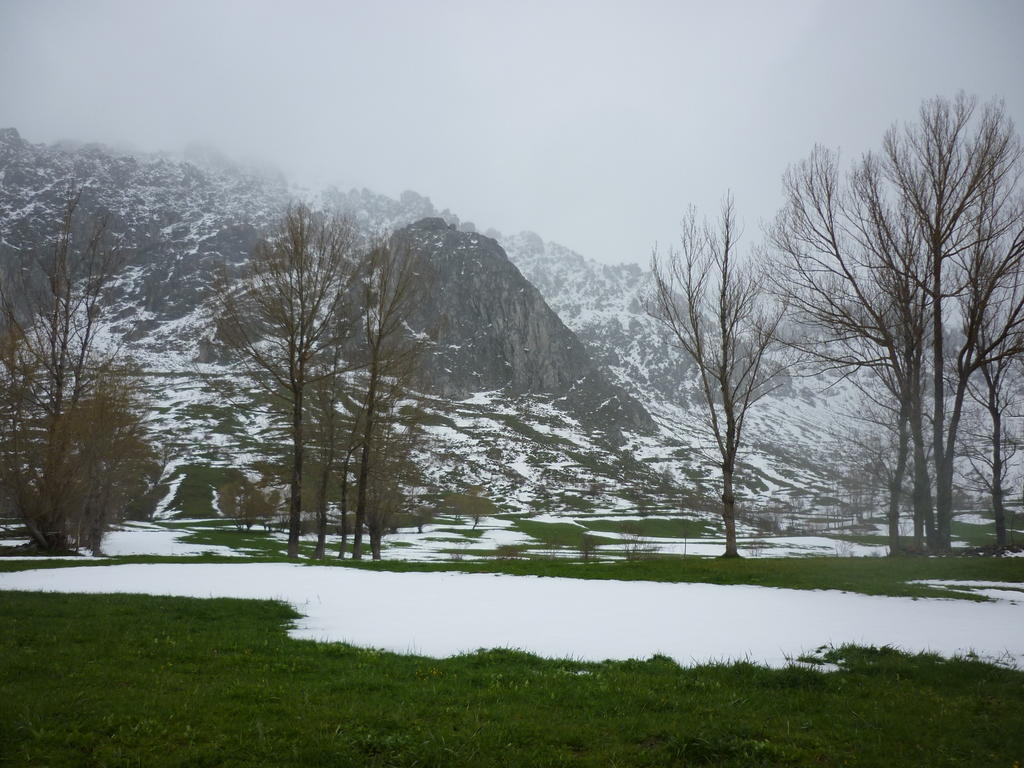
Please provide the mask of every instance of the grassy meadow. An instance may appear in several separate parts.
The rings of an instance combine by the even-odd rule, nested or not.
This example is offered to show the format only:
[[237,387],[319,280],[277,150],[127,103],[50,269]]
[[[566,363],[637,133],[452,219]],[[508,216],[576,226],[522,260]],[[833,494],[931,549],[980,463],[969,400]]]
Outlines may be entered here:
[[974,661],[903,655],[892,650],[846,648],[822,652],[820,659],[838,664],[836,671],[819,672],[810,665],[771,670],[743,663],[682,669],[669,659],[595,663],[545,659],[502,649],[439,660],[289,639],[284,632],[295,612],[276,602],[131,596],[1,593],[0,764],[7,766],[633,766],[1012,766],[1024,756],[1024,673]]

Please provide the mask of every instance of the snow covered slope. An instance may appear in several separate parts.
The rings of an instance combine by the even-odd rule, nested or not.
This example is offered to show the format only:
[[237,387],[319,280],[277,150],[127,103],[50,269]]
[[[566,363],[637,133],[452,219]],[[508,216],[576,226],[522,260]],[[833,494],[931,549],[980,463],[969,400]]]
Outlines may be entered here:
[[[692,368],[643,309],[651,274],[637,265],[603,266],[529,232],[506,236],[492,230],[481,233],[449,211],[437,211],[428,198],[409,191],[396,200],[370,192],[327,189],[311,202],[346,212],[366,231],[403,227],[433,216],[450,224],[432,247],[438,263],[457,264],[461,247],[482,271],[466,289],[492,281],[497,292],[487,301],[506,305],[517,326],[501,332],[510,338],[557,340],[564,352],[537,363],[525,341],[495,364],[513,369],[507,380],[485,373],[480,360],[495,344],[481,344],[472,362],[482,393],[438,379],[424,397],[432,441],[419,457],[439,493],[471,484],[487,484],[491,498],[508,512],[561,514],[672,511],[711,519],[718,466],[707,447]],[[51,234],[71,185],[81,189],[83,212],[110,211],[113,231],[121,237],[126,261],[115,286],[108,340],[136,358],[148,372],[156,433],[172,455],[157,506],[161,515],[196,511],[195,504],[209,508],[213,488],[231,466],[252,469],[275,461],[282,444],[271,417],[210,352],[210,314],[205,300],[214,268],[242,264],[259,236],[297,194],[279,175],[240,167],[207,152],[184,158],[129,156],[96,146],[34,146],[11,129],[0,131],[0,268],[9,269]],[[821,395],[794,383],[765,403],[750,426],[751,447],[739,483],[749,507],[770,504],[779,510],[794,497],[823,496],[831,484],[822,456],[832,415]],[[634,416],[591,419],[619,391]],[[553,315],[542,333],[528,327],[546,312]],[[465,301],[439,305],[431,311],[465,311]],[[571,368],[568,388],[552,385]],[[442,268],[438,278],[456,283]]]

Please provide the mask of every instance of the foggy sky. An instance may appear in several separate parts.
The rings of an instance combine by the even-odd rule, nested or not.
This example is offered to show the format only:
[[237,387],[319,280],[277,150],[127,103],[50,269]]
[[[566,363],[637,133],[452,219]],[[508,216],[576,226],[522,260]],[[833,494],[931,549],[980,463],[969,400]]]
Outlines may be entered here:
[[31,142],[73,139],[172,152],[196,141],[217,147],[233,158],[263,160],[304,185],[364,186],[392,196],[413,188],[466,220],[509,233],[528,228],[602,262],[647,262],[652,245],[675,242],[680,218],[690,203],[712,214],[725,190],[732,190],[750,242],[781,202],[781,174],[819,143],[840,148],[848,158],[877,147],[889,124],[913,119],[922,99],[964,90],[984,100],[1002,96],[1020,131],[1024,129],[1024,2],[1001,0],[686,2],[377,1],[343,2],[0,0],[0,127],[15,127]]

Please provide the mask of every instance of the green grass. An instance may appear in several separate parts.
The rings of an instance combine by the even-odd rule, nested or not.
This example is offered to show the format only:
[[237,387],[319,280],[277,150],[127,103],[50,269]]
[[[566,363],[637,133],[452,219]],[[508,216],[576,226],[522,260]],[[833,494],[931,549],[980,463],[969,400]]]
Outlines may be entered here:
[[208,518],[217,514],[214,507],[216,489],[230,481],[237,480],[241,475],[240,470],[232,467],[211,466],[204,464],[186,464],[177,468],[172,478],[183,476],[168,509],[174,510],[180,516],[188,518]]
[[717,534],[716,525],[706,521],[678,518],[646,518],[638,516],[630,520],[617,520],[580,518],[576,521],[593,531],[605,531],[622,533],[628,531],[636,531],[645,537],[684,538],[693,539]]
[[[223,546],[246,551],[255,555],[268,556],[282,556],[286,554],[287,542],[275,538],[268,532],[257,526],[247,531],[234,528],[218,527],[220,528],[203,528],[182,537],[180,541],[187,544]],[[304,548],[313,549],[312,543],[304,540],[300,542],[300,551]]]
[[[578,548],[581,544],[583,535],[588,533],[588,529],[572,523],[550,523],[538,522],[527,519],[520,518],[515,520],[515,527],[538,541],[545,546]],[[618,540],[605,537],[591,536],[595,544],[619,544]]]
[[[951,524],[951,533],[954,544],[962,543],[970,547],[979,547],[994,546],[996,542],[994,523],[990,521],[983,524],[967,523],[953,520]],[[830,537],[848,542],[869,545],[888,545],[888,537],[884,534],[863,534],[829,533]],[[905,536],[900,539],[904,546],[913,547],[913,537]],[[1016,541],[1024,535],[1024,531],[1016,530],[1010,530],[1011,537]]]
[[443,540],[454,541],[478,539],[484,534],[485,530],[480,528],[460,528],[436,527],[430,533],[431,539],[437,539],[436,534],[443,533],[451,534],[455,538],[441,539]]
[[770,671],[747,664],[682,669],[666,658],[593,664],[543,659],[512,651],[492,651],[439,660],[287,639],[283,629],[296,614],[275,602],[147,597],[0,593],[0,764],[7,766],[473,766],[898,766],[1011,766],[1024,755],[1024,674],[966,660],[945,661],[933,656],[906,656],[884,649],[842,649],[843,669],[828,675],[797,667]]
[[[994,522],[989,522],[985,524],[978,524],[961,522],[954,519],[951,524],[951,533],[954,541],[961,541],[971,547],[984,547],[996,544],[996,538]],[[1010,534],[1016,539],[1022,535],[1020,531],[1011,529]]]
[[[303,541],[301,561],[313,567],[354,567],[392,572],[420,572],[451,571],[594,579],[636,580],[725,584],[744,584],[797,589],[834,589],[867,594],[919,597],[971,597],[910,582],[922,579],[982,580],[1024,583],[1024,558],[955,557],[857,558],[816,557],[782,558],[743,558],[739,559],[658,557],[646,560],[583,563],[569,558],[538,557],[525,560],[497,560],[417,563],[392,560],[356,562],[336,559],[333,548],[319,566],[308,560],[313,548],[312,542]],[[213,555],[198,557],[165,557],[137,556],[96,560],[87,558],[64,560],[0,560],[0,573],[38,568],[85,566],[101,567],[108,564],[156,562],[283,562],[285,557],[268,554],[245,559]],[[450,551],[470,557],[476,551],[467,548]],[[224,531],[216,542],[226,541],[232,532]],[[492,555],[494,550],[480,550],[480,555]]]

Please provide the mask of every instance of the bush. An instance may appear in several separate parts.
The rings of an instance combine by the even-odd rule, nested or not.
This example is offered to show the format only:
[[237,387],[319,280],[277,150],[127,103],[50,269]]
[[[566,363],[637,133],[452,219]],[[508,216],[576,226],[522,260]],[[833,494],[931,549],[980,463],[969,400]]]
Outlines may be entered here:
[[503,544],[497,546],[495,550],[495,558],[502,560],[516,560],[523,559],[526,554],[526,546],[521,544]]

